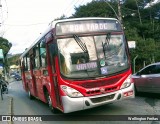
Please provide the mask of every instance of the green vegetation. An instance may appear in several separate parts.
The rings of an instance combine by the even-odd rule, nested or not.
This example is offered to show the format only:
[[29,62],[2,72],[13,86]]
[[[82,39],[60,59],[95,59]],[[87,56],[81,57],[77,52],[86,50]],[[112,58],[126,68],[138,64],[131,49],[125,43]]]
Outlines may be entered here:
[[[0,64],[2,64],[6,71],[8,71],[9,68],[8,61],[7,61],[7,57],[6,57],[11,47],[12,47],[12,44],[7,39],[0,37],[0,49],[2,49],[3,50],[3,54],[4,54],[4,60],[1,59],[0,61]],[[3,64],[2,63],[3,63]],[[4,71],[3,71],[4,72]]]
[[17,55],[13,55],[13,56],[8,58],[8,65],[11,65],[9,66],[14,65],[19,65],[19,57],[22,55],[20,54],[15,54]]
[[11,42],[10,44],[8,40],[1,37],[0,38],[0,49],[3,49],[4,57],[6,56],[10,49],[12,45]]

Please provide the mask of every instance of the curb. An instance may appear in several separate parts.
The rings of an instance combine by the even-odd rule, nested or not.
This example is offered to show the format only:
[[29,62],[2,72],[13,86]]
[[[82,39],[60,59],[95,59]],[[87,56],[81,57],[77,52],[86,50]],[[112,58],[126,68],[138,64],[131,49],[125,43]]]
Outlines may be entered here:
[[[9,109],[8,112],[9,110],[8,114],[10,115],[13,115],[13,97],[9,96],[8,97],[10,98],[9,103]],[[8,124],[13,124],[13,121],[11,120],[12,121],[8,121]]]

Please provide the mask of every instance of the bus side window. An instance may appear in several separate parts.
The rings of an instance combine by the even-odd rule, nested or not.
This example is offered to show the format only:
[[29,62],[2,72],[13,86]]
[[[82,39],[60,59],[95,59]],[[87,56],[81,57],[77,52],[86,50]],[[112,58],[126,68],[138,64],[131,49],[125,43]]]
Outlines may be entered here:
[[22,57],[21,62],[21,72],[25,71],[24,70],[24,61]]
[[34,67],[33,68],[35,69],[40,67],[40,63],[39,50],[39,44],[37,44],[34,48]]
[[32,53],[30,56],[30,67],[32,71],[34,68],[34,64],[35,66],[34,61],[34,55]]
[[24,70],[27,71],[28,70],[27,63],[27,57],[26,56],[23,58],[24,62]]
[[27,62],[27,70],[30,70],[30,58],[28,54],[26,58]]
[[40,62],[42,67],[46,67],[47,65],[46,52],[46,44],[44,40],[42,38],[42,41],[40,43]]

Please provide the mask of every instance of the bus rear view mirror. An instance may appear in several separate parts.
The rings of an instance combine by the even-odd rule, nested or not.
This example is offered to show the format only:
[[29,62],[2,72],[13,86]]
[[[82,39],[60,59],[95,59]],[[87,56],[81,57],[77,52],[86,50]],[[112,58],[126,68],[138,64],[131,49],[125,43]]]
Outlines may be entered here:
[[58,50],[57,45],[56,43],[53,43],[49,44],[50,53],[54,56],[57,55]]

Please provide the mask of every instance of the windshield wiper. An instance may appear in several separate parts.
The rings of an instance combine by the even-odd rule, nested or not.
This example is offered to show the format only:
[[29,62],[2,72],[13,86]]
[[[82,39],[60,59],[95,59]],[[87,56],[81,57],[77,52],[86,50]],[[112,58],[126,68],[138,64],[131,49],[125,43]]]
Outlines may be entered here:
[[75,40],[82,50],[86,53],[88,53],[88,51],[85,43],[82,42],[79,37],[75,34],[73,36]]
[[109,44],[111,35],[110,33],[107,33],[105,40],[105,43],[102,42],[103,51],[105,58],[106,56],[106,50],[110,50]]

